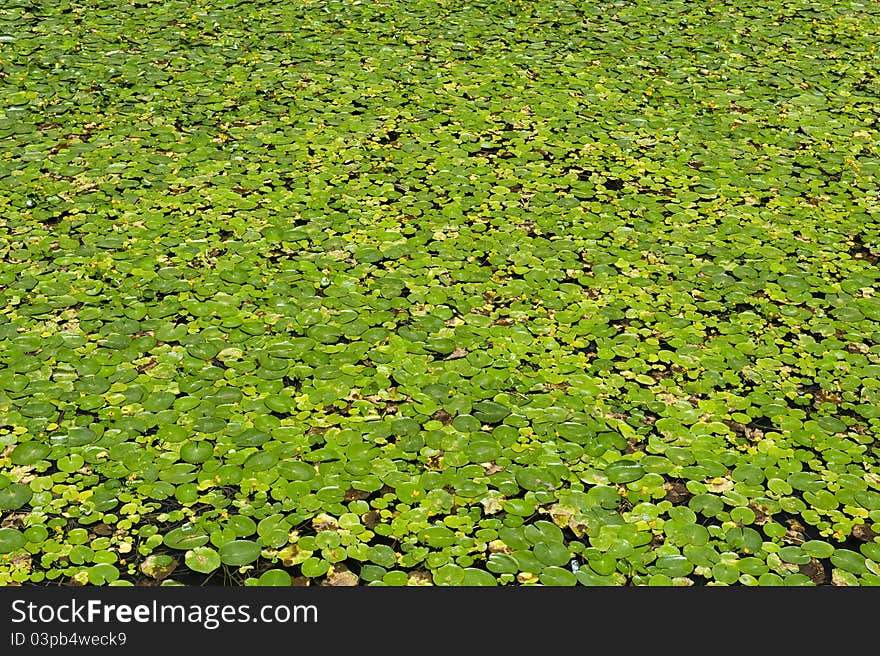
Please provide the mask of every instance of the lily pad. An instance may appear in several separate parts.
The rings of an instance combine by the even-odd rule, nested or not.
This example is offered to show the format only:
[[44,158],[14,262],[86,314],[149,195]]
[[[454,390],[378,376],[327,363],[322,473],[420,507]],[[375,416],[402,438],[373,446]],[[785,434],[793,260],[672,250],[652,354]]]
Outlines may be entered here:
[[15,447],[10,455],[12,463],[16,465],[29,465],[34,464],[42,460],[47,457],[52,449],[48,446],[43,444],[32,442],[25,442]]
[[209,573],[219,568],[221,564],[221,555],[211,547],[201,546],[187,551],[185,555],[185,562],[187,566],[194,571],[201,573]]
[[286,587],[291,585],[291,579],[290,574],[283,570],[275,569],[270,569],[261,574],[257,581],[258,586],[281,587]]
[[246,540],[233,540],[222,544],[219,548],[219,557],[222,563],[227,565],[236,566],[246,565],[255,561],[259,558],[261,549],[260,545],[254,541]]
[[208,542],[208,535],[198,527],[190,525],[185,525],[167,532],[163,539],[165,545],[173,549],[184,550],[198,548]]
[[494,424],[501,421],[511,413],[510,409],[502,404],[490,401],[481,401],[472,405],[472,412],[475,417],[483,423]]
[[0,509],[5,511],[16,510],[24,506],[30,501],[33,496],[33,492],[29,486],[19,483],[12,483],[0,489]]
[[0,528],[0,554],[5,554],[13,552],[25,546],[27,540],[20,530],[12,528]]
[[604,472],[611,482],[619,484],[628,483],[638,480],[646,473],[638,463],[626,461],[617,461],[606,466]]
[[540,576],[540,581],[543,585],[550,586],[572,586],[576,585],[578,580],[575,574],[569,570],[558,567],[548,567],[543,570]]

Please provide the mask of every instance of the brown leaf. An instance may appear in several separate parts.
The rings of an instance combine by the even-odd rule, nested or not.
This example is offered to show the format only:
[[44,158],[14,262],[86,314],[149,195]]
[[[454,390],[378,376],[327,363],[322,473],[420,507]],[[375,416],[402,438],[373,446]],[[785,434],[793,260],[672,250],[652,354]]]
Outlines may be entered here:
[[433,580],[431,575],[429,572],[422,570],[418,570],[409,574],[408,579],[408,585],[413,586],[428,586],[433,585]]
[[874,540],[878,535],[868,524],[858,524],[853,527],[852,532],[853,537],[865,542],[869,542]]
[[333,566],[332,573],[328,575],[324,583],[325,586],[344,587],[358,586],[358,576],[344,566]]
[[484,514],[491,515],[500,512],[503,508],[503,502],[504,498],[499,496],[489,496],[482,499],[480,502],[484,509]]
[[374,510],[372,510],[365,513],[361,516],[362,521],[367,528],[371,529],[377,525],[380,521],[380,516],[378,512]]
[[517,575],[517,580],[520,584],[525,585],[534,584],[538,582],[539,578],[538,574],[522,572]]
[[457,348],[449,354],[444,360],[451,360],[458,359],[468,356],[468,351],[463,348]]
[[843,587],[853,585],[847,577],[847,573],[840,569],[834,568],[832,571],[832,584],[836,586],[841,586]]
[[338,529],[338,522],[335,518],[325,513],[321,513],[312,520],[312,526],[317,531],[334,530]]
[[178,566],[178,561],[174,558],[168,565],[162,566],[158,565],[153,557],[148,556],[140,566],[141,572],[147,576],[157,580],[161,580],[168,577]]
[[666,489],[666,495],[665,499],[669,501],[674,505],[679,505],[687,502],[692,496],[684,483],[680,481],[672,481],[664,484],[664,489]]
[[549,514],[556,525],[562,527],[566,526],[571,518],[576,514],[576,508],[556,503],[549,508]]
[[769,518],[766,512],[765,513],[766,508],[752,501],[748,506],[755,514],[755,524],[760,525],[766,524]]
[[587,531],[588,527],[587,523],[581,519],[584,515],[577,515],[569,519],[568,526],[578,538],[583,538]]
[[644,451],[644,444],[642,444],[640,440],[629,438],[627,440],[627,445],[625,449],[625,453],[631,454],[637,451]]
[[23,513],[18,513],[16,514],[11,514],[5,517],[0,523],[0,527],[5,528],[9,528],[20,529],[24,527],[24,519],[26,519],[27,515]]
[[356,500],[364,500],[370,497],[370,493],[369,492],[353,489],[355,488],[349,488],[346,492],[344,498],[345,502],[350,502]]
[[799,566],[800,573],[805,575],[817,585],[825,585],[828,581],[827,573],[823,564],[817,558],[811,558],[810,562]]
[[152,358],[146,362],[147,363],[142,364],[137,367],[137,371],[140,373],[144,373],[157,366],[158,364],[157,359]]
[[453,422],[453,417],[449,413],[442,409],[440,409],[431,415],[431,419],[439,421],[444,425],[448,425]]
[[783,542],[797,545],[805,543],[805,527],[795,519],[790,519],[786,521],[788,525],[785,536],[783,536]]
[[31,570],[32,558],[31,554],[25,553],[12,557],[11,562],[13,568],[20,568],[29,571]]
[[[293,542],[277,552],[277,556],[285,567],[290,567],[294,565],[300,564],[306,560],[312,553],[312,551],[300,549],[299,545]],[[295,531],[291,536],[291,540],[298,540],[298,536]]]

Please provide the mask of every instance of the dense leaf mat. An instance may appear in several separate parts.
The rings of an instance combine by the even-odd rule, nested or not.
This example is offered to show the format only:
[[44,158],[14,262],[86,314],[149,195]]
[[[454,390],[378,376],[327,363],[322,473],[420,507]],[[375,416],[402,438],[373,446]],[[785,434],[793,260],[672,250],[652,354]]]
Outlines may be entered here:
[[474,0],[293,1],[4,0],[0,13],[0,583],[219,584],[876,585],[880,580],[880,322],[878,213],[878,3],[844,1],[575,2]]

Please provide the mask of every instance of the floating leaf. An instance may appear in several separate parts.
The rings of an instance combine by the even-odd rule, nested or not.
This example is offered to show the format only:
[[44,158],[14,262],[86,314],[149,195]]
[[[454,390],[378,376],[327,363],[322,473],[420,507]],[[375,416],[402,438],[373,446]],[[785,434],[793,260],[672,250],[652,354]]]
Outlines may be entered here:
[[286,587],[291,585],[291,577],[286,571],[277,569],[270,569],[262,573],[257,581],[258,586],[279,587]]
[[140,566],[141,572],[152,579],[160,580],[167,578],[176,569],[178,564],[177,560],[168,555],[156,554],[151,554],[144,559]]
[[831,556],[831,562],[834,566],[853,574],[859,575],[867,573],[867,569],[865,563],[865,558],[863,555],[848,549],[836,549]]
[[255,561],[259,558],[261,549],[258,543],[248,540],[233,540],[222,544],[219,548],[219,556],[222,563],[227,565],[236,566],[245,565]]
[[5,554],[10,553],[25,546],[27,541],[24,535],[19,530],[12,528],[0,528],[0,554]]
[[578,580],[574,573],[569,570],[558,567],[548,567],[541,572],[540,581],[543,585],[550,586],[572,586],[576,585]]
[[5,511],[16,510],[27,504],[33,496],[33,492],[29,486],[18,483],[11,483],[0,490],[0,509]]
[[474,416],[479,420],[484,423],[494,424],[499,422],[510,414],[510,409],[502,404],[490,401],[483,401],[473,404],[472,411]]
[[641,478],[645,473],[641,466],[636,463],[627,461],[617,461],[606,466],[604,472],[611,482],[619,484],[632,482]]
[[191,569],[200,573],[209,573],[219,568],[221,564],[221,557],[215,549],[203,545],[187,551],[185,555],[185,564]]
[[16,465],[32,465],[44,459],[50,453],[51,449],[47,445],[31,442],[25,442],[15,447],[10,455],[12,463]]
[[185,550],[195,548],[203,545],[208,541],[208,537],[203,530],[191,525],[185,525],[172,530],[165,534],[164,541],[165,545],[173,549]]

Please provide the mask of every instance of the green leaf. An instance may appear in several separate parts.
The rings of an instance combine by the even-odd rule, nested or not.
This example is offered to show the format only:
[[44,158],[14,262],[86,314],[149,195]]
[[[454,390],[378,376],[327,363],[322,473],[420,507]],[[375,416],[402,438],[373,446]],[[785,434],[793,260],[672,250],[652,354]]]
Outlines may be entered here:
[[501,553],[492,553],[486,561],[486,566],[489,571],[498,574],[515,574],[519,572],[519,566],[516,560],[512,556]]
[[589,443],[595,434],[588,426],[575,422],[566,422],[558,425],[557,430],[560,436],[564,439],[583,445]]
[[27,504],[33,496],[33,492],[29,486],[19,483],[12,483],[4,488],[0,489],[0,510],[7,511],[17,510]]
[[14,465],[30,465],[35,464],[48,456],[51,450],[47,445],[31,442],[24,442],[15,447],[10,455],[11,460]]
[[641,466],[634,462],[620,460],[607,465],[604,471],[605,474],[612,483],[619,484],[629,483],[640,479],[644,475],[644,471]]
[[317,578],[323,576],[328,572],[330,564],[328,561],[315,557],[308,557],[301,565],[301,569],[303,576],[310,578]]
[[849,549],[836,549],[831,556],[831,562],[834,566],[853,574],[860,575],[865,574],[867,570],[865,563],[865,556]]
[[805,541],[801,546],[801,550],[808,555],[820,559],[829,558],[834,552],[834,547],[827,542],[816,540]]
[[433,526],[423,529],[419,533],[419,540],[431,547],[438,548],[443,548],[448,547],[454,544],[456,540],[454,532],[450,529],[444,526]]
[[464,568],[464,576],[460,585],[465,586],[497,586],[498,582],[496,578],[484,570],[473,568]]
[[209,573],[219,568],[221,564],[221,557],[215,549],[205,546],[201,546],[187,551],[185,555],[185,564],[191,569],[200,573]]
[[440,586],[460,586],[464,584],[466,573],[465,569],[453,564],[448,564],[441,567],[434,572],[433,577],[434,584]]
[[387,545],[378,544],[371,547],[369,551],[369,561],[386,568],[395,566],[397,562],[397,558],[393,550]]
[[236,566],[246,565],[255,561],[259,558],[261,549],[259,544],[250,540],[232,540],[219,546],[219,556],[222,563],[227,565]]
[[24,535],[19,530],[12,528],[0,528],[0,554],[5,554],[13,552],[25,546],[27,541]]
[[480,422],[491,424],[498,423],[511,413],[510,409],[502,404],[490,401],[483,401],[472,404],[472,413]]
[[200,464],[207,461],[213,455],[213,448],[212,444],[206,441],[189,441],[182,445],[180,451],[180,455],[182,459],[189,463],[196,464]]
[[291,577],[286,571],[277,569],[271,569],[264,572],[257,581],[258,586],[279,587],[286,587],[291,585]]
[[534,545],[534,553],[537,559],[545,565],[562,567],[568,563],[570,556],[568,548],[560,543],[552,542],[542,542]]
[[540,573],[540,582],[546,586],[573,586],[577,584],[577,578],[574,573],[566,569],[559,567],[547,567]]
[[208,540],[208,535],[201,529],[192,525],[185,525],[169,531],[164,537],[163,541],[165,545],[173,549],[183,550],[192,549],[204,545]]
[[689,575],[694,569],[694,565],[684,555],[672,555],[668,556],[661,556],[656,561],[656,567],[665,575],[673,578],[678,577],[684,577]]

